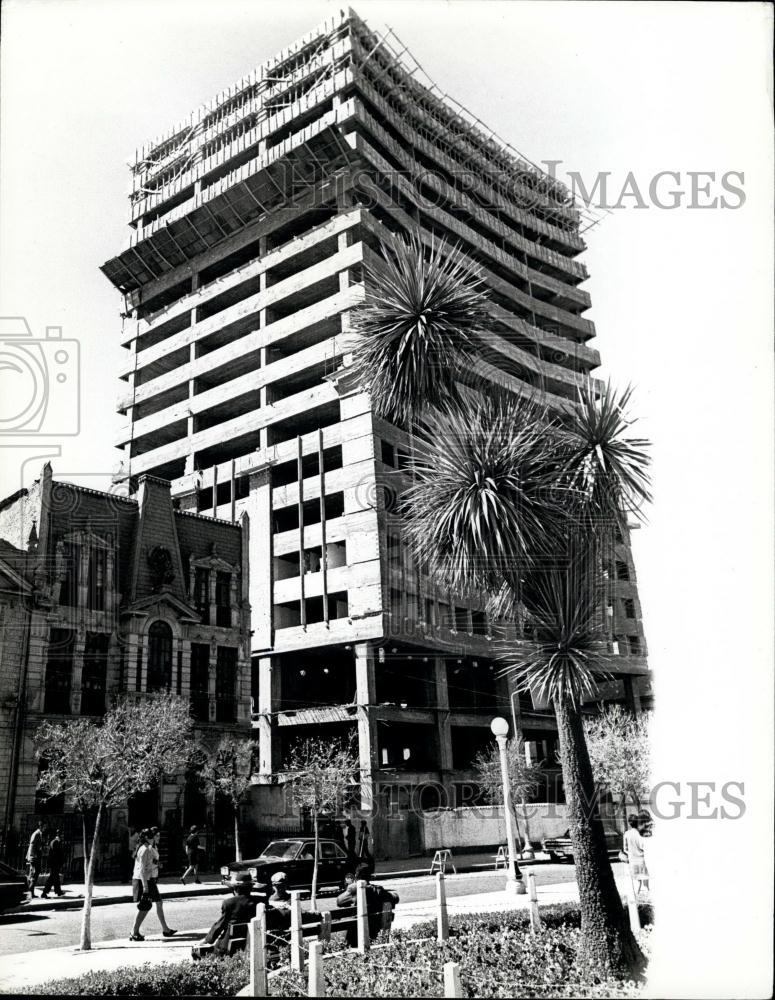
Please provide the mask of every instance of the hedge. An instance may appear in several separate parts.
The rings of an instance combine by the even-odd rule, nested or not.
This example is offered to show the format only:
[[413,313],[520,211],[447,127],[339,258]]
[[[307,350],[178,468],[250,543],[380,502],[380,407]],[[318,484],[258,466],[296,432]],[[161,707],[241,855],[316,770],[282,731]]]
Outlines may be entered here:
[[[584,998],[638,997],[639,985],[582,976],[577,961],[581,944],[580,911],[572,903],[542,906],[543,931],[534,936],[529,929],[529,915],[525,910],[452,916],[449,941],[440,944],[435,940],[436,924],[430,921],[392,933],[390,948],[376,949],[365,957],[348,951],[324,963],[328,996],[420,997],[443,997],[443,963],[453,961],[460,963],[464,994],[471,997]],[[23,990],[28,994],[119,996],[234,996],[249,980],[247,957],[243,954],[227,959],[208,958],[197,962],[186,961],[167,965],[149,965],[88,974]],[[306,996],[306,978],[285,969],[269,982],[272,996],[293,997]],[[644,931],[640,942],[648,956],[650,926],[653,916],[650,905],[639,906]],[[336,937],[325,951],[340,950],[343,942]]]
[[77,977],[50,981],[40,986],[24,988],[21,993],[39,995],[143,996],[234,996],[248,981],[249,975],[246,955],[242,953],[230,958],[206,958],[196,962],[188,960],[160,965],[145,964],[134,967],[129,966],[111,970],[89,972]]

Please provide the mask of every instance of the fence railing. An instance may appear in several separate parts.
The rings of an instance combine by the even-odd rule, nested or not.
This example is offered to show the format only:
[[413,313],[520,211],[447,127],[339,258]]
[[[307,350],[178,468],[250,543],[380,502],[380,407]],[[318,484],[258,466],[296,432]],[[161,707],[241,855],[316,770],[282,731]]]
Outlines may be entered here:
[[[306,995],[310,997],[326,997],[326,983],[323,950],[332,933],[357,927],[357,953],[367,955],[371,948],[369,919],[377,914],[367,906],[367,882],[359,881],[356,885],[356,906],[315,914],[301,912],[301,891],[291,891],[290,940],[290,969],[298,974],[308,973]],[[267,929],[267,907],[262,903],[257,908],[256,916],[249,925],[248,933],[250,980],[248,989],[241,994],[256,997],[269,997],[270,978],[268,973],[267,950],[278,936]],[[435,904],[428,914],[435,914],[437,927],[437,942],[449,940],[449,911],[444,872],[436,874],[436,893]],[[445,998],[465,996],[459,962],[446,962],[442,969]],[[527,873],[528,890],[529,926],[532,934],[540,933],[542,925],[535,876],[533,871]],[[631,930],[636,936],[641,930],[634,882],[630,879],[627,900]],[[394,916],[392,903],[384,903],[380,915],[382,933],[389,938]],[[313,938],[307,947],[304,942],[307,937]],[[326,957],[335,958],[338,952]]]

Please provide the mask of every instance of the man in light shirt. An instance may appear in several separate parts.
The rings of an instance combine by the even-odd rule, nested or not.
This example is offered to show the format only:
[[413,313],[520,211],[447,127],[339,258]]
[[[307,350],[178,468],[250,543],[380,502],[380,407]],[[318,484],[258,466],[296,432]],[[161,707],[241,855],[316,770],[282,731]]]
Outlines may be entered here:
[[645,859],[645,841],[639,829],[638,817],[633,814],[628,817],[629,828],[624,835],[623,852],[627,857],[633,886],[637,883],[636,893],[640,893],[642,887],[648,890],[649,886],[648,872]]

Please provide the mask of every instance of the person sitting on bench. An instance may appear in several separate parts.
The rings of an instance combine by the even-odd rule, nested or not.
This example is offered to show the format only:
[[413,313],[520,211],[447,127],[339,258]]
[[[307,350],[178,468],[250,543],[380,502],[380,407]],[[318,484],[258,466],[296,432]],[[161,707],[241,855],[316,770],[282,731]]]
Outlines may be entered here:
[[291,897],[287,887],[287,877],[285,872],[279,871],[272,875],[271,880],[272,892],[268,899],[268,907],[279,910],[290,910],[291,906]]
[[[343,892],[337,897],[337,906],[342,908],[357,906],[357,882],[366,881],[366,902],[368,917],[369,933],[371,940],[375,940],[382,928],[382,908],[385,903],[390,902],[394,909],[400,900],[398,894],[381,886],[370,883],[370,870],[368,865],[360,864],[356,867],[354,875],[347,872],[345,879],[347,886]],[[346,933],[346,941],[349,947],[357,947],[357,925],[348,929]]]
[[202,941],[192,948],[192,957],[197,958],[209,952],[219,955],[226,955],[229,944],[229,932],[231,927],[238,924],[248,924],[256,915],[256,900],[251,898],[252,878],[248,872],[233,874],[229,882],[234,894],[222,902],[221,915],[212,926]]

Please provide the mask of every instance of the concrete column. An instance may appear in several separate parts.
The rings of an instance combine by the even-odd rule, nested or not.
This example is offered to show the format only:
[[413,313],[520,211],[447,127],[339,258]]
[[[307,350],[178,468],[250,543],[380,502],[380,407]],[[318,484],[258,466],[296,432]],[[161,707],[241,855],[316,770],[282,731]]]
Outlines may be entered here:
[[635,715],[639,714],[642,710],[640,695],[637,676],[625,676],[623,680],[625,703],[628,710]]
[[435,701],[437,708],[436,716],[437,724],[438,766],[441,782],[446,792],[448,804],[453,807],[451,774],[453,766],[452,744],[446,662],[442,656],[434,656],[433,661],[433,671],[435,686]]
[[[349,287],[349,269],[346,268],[339,272],[339,288],[340,292],[346,291]],[[337,251],[340,252],[346,250],[348,246],[348,232],[346,231],[338,234],[337,242],[338,240]]]
[[[186,419],[186,432],[188,441],[187,448],[187,454],[185,460],[184,474],[188,475],[194,472],[194,450],[191,440],[194,433],[194,417],[190,412]],[[195,383],[194,379],[188,379],[188,397],[189,401],[193,400],[195,393]],[[189,362],[193,363],[196,357],[196,344],[192,342],[189,346]],[[192,326],[196,322],[196,318],[197,309],[192,309]],[[196,284],[198,277],[196,274],[193,279]]]
[[273,643],[273,565],[271,471],[266,467],[250,474],[249,501],[251,543],[249,587],[252,629],[252,650],[258,652],[270,648]]
[[374,807],[376,790],[374,780],[374,772],[379,769],[377,738],[377,725],[374,713],[376,702],[376,669],[373,646],[369,643],[359,643],[354,646],[358,732],[359,760],[361,771],[361,807],[364,812],[371,812]]
[[279,770],[281,766],[279,742],[275,712],[279,710],[281,697],[281,683],[280,662],[272,657],[260,657],[258,661],[258,701],[257,710],[260,714],[258,726],[259,732],[259,775],[268,776]]

